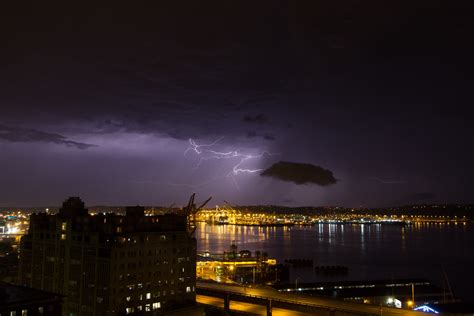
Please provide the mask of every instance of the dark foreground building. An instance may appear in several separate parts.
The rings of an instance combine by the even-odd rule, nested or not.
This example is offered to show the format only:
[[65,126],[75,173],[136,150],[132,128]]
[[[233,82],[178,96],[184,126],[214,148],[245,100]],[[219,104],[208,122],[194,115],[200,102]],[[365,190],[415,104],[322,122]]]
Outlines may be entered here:
[[135,207],[127,208],[125,216],[110,214],[91,215],[84,207],[84,203],[77,197],[67,199],[57,215],[50,215],[43,213],[31,215],[28,233],[21,240],[19,280],[21,284],[64,295],[63,314],[68,316],[89,315],[123,315],[127,314],[156,315],[178,307],[195,304],[196,239],[187,233],[186,216],[175,215],[145,216],[143,207]]
[[0,316],[20,316],[24,315],[33,316],[47,315],[54,316],[62,316],[62,311],[61,305],[62,303],[62,296],[26,287],[13,285],[1,282],[0,283]]

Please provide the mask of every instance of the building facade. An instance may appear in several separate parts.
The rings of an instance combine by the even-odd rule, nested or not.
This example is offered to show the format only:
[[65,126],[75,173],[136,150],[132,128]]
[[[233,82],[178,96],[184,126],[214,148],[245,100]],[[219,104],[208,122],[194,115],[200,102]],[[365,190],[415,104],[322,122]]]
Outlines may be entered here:
[[187,233],[186,216],[169,214],[158,216],[145,216],[143,207],[128,207],[125,215],[107,214],[90,215],[84,207],[84,203],[78,198],[69,198],[64,203],[58,214],[52,215],[41,213],[31,215],[29,231],[21,240],[19,280],[21,284],[64,295],[63,314],[68,316],[89,315],[124,315],[129,314],[158,315],[175,308],[193,304],[195,300],[196,248],[196,240]]
[[59,295],[27,287],[19,286],[6,283],[0,282],[0,316],[44,316],[48,315],[53,316],[61,316],[62,310],[61,306],[62,302],[62,297]]

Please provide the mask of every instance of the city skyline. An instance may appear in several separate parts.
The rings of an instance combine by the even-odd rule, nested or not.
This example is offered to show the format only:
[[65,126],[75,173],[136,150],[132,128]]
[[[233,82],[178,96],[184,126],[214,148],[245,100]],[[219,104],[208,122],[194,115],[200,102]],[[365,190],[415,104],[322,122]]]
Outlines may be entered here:
[[474,315],[473,273],[474,162],[474,93],[474,1],[350,1],[228,0],[220,1],[79,3],[7,2],[0,9],[0,287],[0,314],[13,315],[113,316],[118,315],[265,315],[269,316],[350,315]]

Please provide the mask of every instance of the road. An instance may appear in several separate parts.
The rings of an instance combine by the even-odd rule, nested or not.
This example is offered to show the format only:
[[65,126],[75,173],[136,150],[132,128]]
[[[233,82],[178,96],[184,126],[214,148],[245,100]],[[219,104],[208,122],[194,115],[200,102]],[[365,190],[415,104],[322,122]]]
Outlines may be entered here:
[[[230,309],[239,311],[261,315],[266,315],[266,307],[262,305],[251,304],[249,303],[231,301],[230,305]],[[200,295],[196,295],[196,301],[201,304],[211,305],[216,307],[223,308],[224,304],[223,299],[206,296]],[[277,308],[273,308],[271,313],[275,316],[309,316],[314,314],[305,313],[283,309]]]
[[399,309],[366,304],[362,304],[339,300],[321,297],[316,297],[279,292],[270,287],[258,288],[246,288],[232,285],[198,282],[197,285],[198,289],[204,289],[218,291],[222,291],[245,296],[252,296],[273,299],[301,305],[309,305],[322,308],[330,309],[343,310],[363,313],[388,316],[409,315],[417,316],[426,315],[425,313],[417,312],[404,309]]

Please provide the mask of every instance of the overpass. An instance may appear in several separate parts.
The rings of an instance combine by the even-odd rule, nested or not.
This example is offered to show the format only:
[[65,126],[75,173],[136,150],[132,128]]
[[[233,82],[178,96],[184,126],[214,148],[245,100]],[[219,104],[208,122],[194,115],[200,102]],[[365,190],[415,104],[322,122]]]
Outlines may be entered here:
[[408,315],[419,316],[427,314],[408,310],[366,304],[362,304],[327,298],[307,296],[287,293],[282,293],[270,288],[249,288],[231,285],[200,282],[197,282],[196,295],[222,299],[224,304],[224,309],[229,310],[231,301],[242,302],[258,305],[262,305],[266,307],[266,315],[271,316],[273,308],[278,308],[298,312],[321,315],[336,316],[352,316],[356,315],[377,316],[397,316]]

